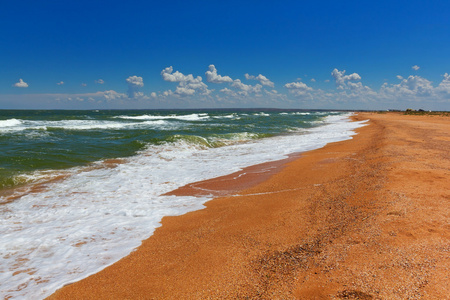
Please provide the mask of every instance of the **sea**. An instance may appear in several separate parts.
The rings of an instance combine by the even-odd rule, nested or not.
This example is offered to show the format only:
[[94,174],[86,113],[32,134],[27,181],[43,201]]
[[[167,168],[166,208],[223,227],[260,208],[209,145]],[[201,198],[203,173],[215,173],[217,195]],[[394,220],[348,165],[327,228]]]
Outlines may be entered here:
[[289,155],[323,147],[327,143],[351,139],[355,129],[364,126],[364,122],[350,122],[350,112],[256,109],[242,110],[20,110],[0,110],[0,296],[6,299],[43,299],[65,285],[78,281],[103,269],[129,254],[155,231],[164,216],[174,216],[201,209],[214,196],[164,196],[169,192],[190,183],[233,173],[251,165],[284,159]]

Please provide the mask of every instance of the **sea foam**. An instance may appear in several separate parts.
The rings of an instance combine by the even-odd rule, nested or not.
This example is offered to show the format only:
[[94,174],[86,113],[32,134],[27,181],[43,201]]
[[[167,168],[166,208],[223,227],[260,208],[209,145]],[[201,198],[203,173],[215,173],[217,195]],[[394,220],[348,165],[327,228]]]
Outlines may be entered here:
[[22,124],[22,121],[14,118],[13,119],[1,120],[0,121],[0,128],[3,128],[15,126]]
[[161,116],[155,115],[150,115],[128,116],[125,115],[121,116],[117,116],[116,118],[124,119],[137,120],[154,120],[171,119],[178,120],[191,121],[195,121],[208,119],[210,118],[208,114],[206,113],[200,113],[200,114],[178,115]]
[[[51,129],[74,130],[82,131],[87,130],[121,129],[134,128],[144,128],[142,127],[164,129],[164,127],[169,124],[167,121],[159,119],[152,120],[146,119],[142,122],[127,122],[121,121],[99,120],[74,120],[46,121],[36,121],[10,119],[9,120],[0,121],[0,132],[6,133],[9,132],[13,132],[37,130],[41,130],[45,131]],[[168,128],[172,129],[174,124],[170,124],[172,126],[168,126]]]

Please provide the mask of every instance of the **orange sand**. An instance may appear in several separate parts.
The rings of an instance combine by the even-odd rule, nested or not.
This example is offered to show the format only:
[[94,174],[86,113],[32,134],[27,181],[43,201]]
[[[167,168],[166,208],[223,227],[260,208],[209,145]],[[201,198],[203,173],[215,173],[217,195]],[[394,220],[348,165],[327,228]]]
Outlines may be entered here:
[[[305,153],[262,182],[249,180],[238,197],[225,196],[206,203],[207,208],[181,216],[164,218],[161,227],[134,252],[117,263],[86,279],[63,288],[49,298],[58,299],[291,299],[450,299],[450,224],[450,193],[449,189],[450,167],[450,118],[433,116],[406,116],[398,114],[378,114],[360,113],[355,119],[371,119],[370,125],[358,130],[359,134],[353,140],[330,144],[321,149]],[[195,184],[219,190],[233,190],[228,180]],[[189,188],[177,192],[190,193]]]

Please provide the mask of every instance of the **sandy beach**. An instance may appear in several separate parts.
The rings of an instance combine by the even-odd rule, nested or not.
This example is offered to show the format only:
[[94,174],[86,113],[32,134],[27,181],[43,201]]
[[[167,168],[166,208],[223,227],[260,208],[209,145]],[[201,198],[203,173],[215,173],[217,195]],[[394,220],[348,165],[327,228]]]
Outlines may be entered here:
[[240,173],[190,185],[172,192],[176,194],[194,194],[213,191],[218,197],[207,203],[205,209],[174,217],[165,217],[160,228],[135,251],[115,264],[92,276],[59,290],[48,299],[347,299],[450,299],[450,187],[450,118],[442,116],[413,116],[396,113],[357,113],[355,120],[370,120],[352,140],[329,144],[323,148],[293,156],[288,160],[249,168]]

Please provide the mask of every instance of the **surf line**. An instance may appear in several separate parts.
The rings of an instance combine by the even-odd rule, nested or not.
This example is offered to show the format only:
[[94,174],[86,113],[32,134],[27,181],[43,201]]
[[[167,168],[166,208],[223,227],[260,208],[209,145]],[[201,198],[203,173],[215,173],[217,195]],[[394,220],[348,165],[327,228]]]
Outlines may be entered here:
[[[294,191],[310,189],[311,187],[311,186],[303,187],[287,189],[272,191],[256,193],[244,194],[228,194],[226,193],[230,191],[224,190],[217,190],[202,188],[192,184],[188,187],[206,192],[210,192],[210,194],[205,196],[218,197],[245,197],[252,196],[265,195],[281,193],[289,192]],[[313,187],[318,187],[322,185],[323,184],[312,184]],[[220,193],[224,193],[221,196]],[[201,195],[204,196],[206,195]]]

